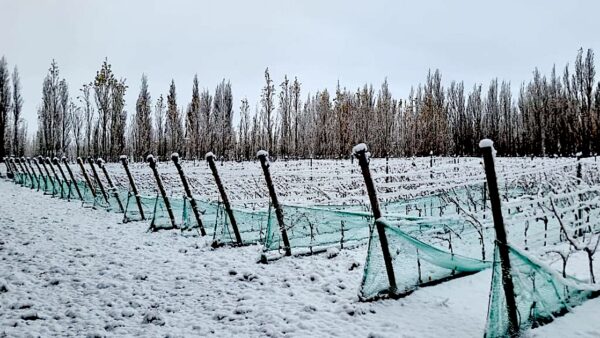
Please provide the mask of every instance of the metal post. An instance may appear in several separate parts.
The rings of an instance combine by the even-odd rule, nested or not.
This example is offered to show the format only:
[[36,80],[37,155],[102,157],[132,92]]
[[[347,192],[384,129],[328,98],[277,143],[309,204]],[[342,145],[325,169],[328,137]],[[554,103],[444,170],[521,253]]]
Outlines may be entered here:
[[125,212],[122,202],[119,197],[118,194],[117,190],[113,183],[111,178],[107,170],[103,160],[100,158],[98,158],[97,161],[98,166],[101,168],[104,174],[106,179],[109,186],[109,189],[113,191],[113,195],[116,200],[121,212]]
[[60,190],[61,198],[63,198],[63,191],[61,182],[59,177],[55,170],[51,160],[50,157],[46,157],[46,162],[49,166],[56,181],[59,185],[60,186]]
[[202,220],[198,211],[197,205],[196,201],[192,195],[188,182],[185,176],[180,163],[179,162],[179,156],[176,152],[171,155],[172,160],[175,165],[181,180],[187,197],[190,201],[190,204],[193,211],[194,216],[199,226],[201,235],[203,236],[207,235],[203,225]]
[[83,195],[82,195],[76,180],[70,167],[67,161],[67,158],[63,156],[62,159],[62,161],[65,166],[66,167],[72,182],[74,186],[79,198],[83,201]]
[[90,157],[88,157],[88,162],[90,165],[92,169],[92,172],[97,183],[99,187],[103,197],[107,204],[109,203],[109,200],[106,192],[98,174],[96,168],[95,168],[93,159]]
[[[270,174],[268,156],[268,152],[262,150],[257,153],[257,157],[259,158],[271,199],[276,216],[279,226],[284,246],[285,256],[291,256],[291,249],[284,222],[284,217],[283,212],[278,201],[277,195],[275,191],[271,176]],[[312,164],[312,157],[311,162]]]
[[[64,182],[69,186],[69,182],[68,181],[66,176],[61,166],[60,167],[59,159],[56,157],[54,157],[53,160],[54,165],[55,165],[58,167],[59,171],[60,172]],[[70,187],[69,187],[68,196],[67,194],[67,199],[70,199],[71,191]],[[61,186],[62,188],[62,185]]]
[[162,197],[170,219],[173,228],[177,228],[174,215],[170,203],[163,185],[160,176],[156,167],[156,163],[153,156],[149,155],[147,159],[155,177],[159,191]]
[[367,190],[380,241],[389,284],[390,284],[390,295],[394,295],[397,290],[394,271],[386,233],[385,230],[384,225],[378,221],[382,216],[377,198],[375,186],[369,170],[369,160],[367,150],[367,146],[364,144],[360,144],[354,147],[353,152],[359,162]]
[[132,190],[135,196],[137,205],[140,213],[141,219],[141,220],[145,220],[145,217],[140,197],[134,180],[130,172],[128,165],[128,160],[126,155],[122,155],[120,158],[122,164],[126,172]]
[[96,196],[96,192],[93,185],[86,170],[85,171],[84,163],[81,157],[78,157],[77,160],[85,180],[88,186],[89,187],[93,197],[95,198]]
[[27,157],[28,158],[23,158],[23,161],[26,161],[26,163],[29,167],[33,176],[35,179],[37,187],[38,192],[39,191],[41,183],[39,177],[31,163],[31,158]]
[[214,179],[219,191],[224,205],[229,217],[231,225],[233,229],[236,240],[239,245],[241,245],[242,241],[240,233],[232,210],[229,202],[228,197],[219,176],[215,163],[214,159],[214,155],[211,151],[205,155],[205,156],[213,175]]
[[512,337],[518,336],[519,326],[513,282],[512,278],[508,244],[503,219],[495,169],[494,164],[493,141],[486,139],[480,142],[479,146],[482,151],[487,181],[496,237],[497,246],[500,258],[502,276],[502,280],[506,301],[507,311],[509,323],[508,334]]

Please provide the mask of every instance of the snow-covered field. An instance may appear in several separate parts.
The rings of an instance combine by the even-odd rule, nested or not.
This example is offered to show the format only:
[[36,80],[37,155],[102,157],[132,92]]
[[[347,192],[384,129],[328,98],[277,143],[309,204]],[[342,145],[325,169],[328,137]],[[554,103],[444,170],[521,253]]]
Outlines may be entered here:
[[[307,337],[311,336],[404,337],[482,337],[485,328],[491,274],[490,270],[418,290],[403,299],[362,303],[357,296],[367,249],[365,245],[341,251],[336,255],[325,254],[301,257],[286,257],[265,265],[256,263],[261,249],[257,246],[211,249],[209,239],[182,236],[174,230],[148,234],[146,222],[121,223],[122,215],[81,207],[81,203],[52,198],[0,179],[0,336],[192,336]],[[365,198],[356,163],[336,161],[315,161],[311,170],[308,161],[274,162],[271,169],[283,201],[292,204],[357,202]],[[401,192],[408,194],[409,187],[420,186],[432,175],[428,159],[391,161],[390,170],[394,178],[385,183],[385,160],[372,162],[381,194],[391,200]],[[538,337],[600,336],[600,324],[595,318],[600,310],[600,299],[593,299],[552,323],[527,333]],[[266,194],[258,163],[225,163],[220,170],[235,203],[265,203]],[[483,174],[478,158],[456,162],[448,158],[432,172],[436,182],[420,189],[436,189],[438,184],[481,179]],[[208,170],[203,163],[187,163],[184,167],[198,195],[214,199],[217,193]],[[511,168],[537,168],[574,159],[541,160],[499,159],[499,172],[510,172]],[[171,164],[162,163],[160,168],[169,190],[176,195],[181,193],[176,172]],[[143,189],[151,191],[152,179],[148,165],[134,164],[132,170]],[[575,255],[570,259],[569,272],[586,278],[586,258]],[[111,172],[121,182],[126,182],[117,165],[110,165]],[[455,165],[463,169],[454,172]]]

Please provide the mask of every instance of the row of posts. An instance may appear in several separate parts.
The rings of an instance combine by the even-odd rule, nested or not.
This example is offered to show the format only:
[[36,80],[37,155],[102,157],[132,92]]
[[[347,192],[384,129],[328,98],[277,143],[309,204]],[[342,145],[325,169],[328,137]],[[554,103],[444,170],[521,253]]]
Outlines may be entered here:
[[[84,199],[73,173],[65,156],[62,160],[70,177],[70,182],[56,157],[52,160],[48,157],[39,156],[32,158],[4,158],[4,162],[7,168],[7,176],[12,177],[18,174],[25,175],[40,189],[41,185],[40,178],[44,178],[44,190],[48,188],[47,184],[51,184],[53,194],[60,190],[61,197],[70,198],[70,191],[68,196],[64,196],[63,187],[56,187],[62,183],[54,166],[58,167],[64,183],[69,187],[69,182],[73,185],[80,200]],[[77,161],[85,182],[93,198],[102,198],[108,205],[111,193],[120,211],[125,212],[123,204],[118,195],[117,191],[102,159],[94,161],[90,156],[87,160],[91,168],[95,185],[94,185],[84,165],[84,160],[79,157]],[[260,151],[258,155],[268,188],[272,204],[274,208],[284,244],[284,251],[286,255],[291,255],[290,245],[284,224],[283,213],[278,201],[269,170],[268,152]],[[236,243],[241,245],[243,241],[230,203],[216,166],[214,154],[208,153],[205,157],[213,176],[235,236]],[[207,234],[195,199],[192,194],[189,184],[180,163],[178,154],[174,153],[171,158],[174,163],[183,185],[186,197],[189,201],[193,214],[198,225],[202,236]],[[177,228],[173,211],[154,159],[152,156],[148,156],[147,160],[155,178],[159,192],[164,202],[172,227]],[[127,156],[121,156],[120,161],[124,168],[142,220],[146,219],[138,190],[133,177],[129,169]],[[108,193],[105,188],[94,163],[102,170],[108,185]],[[37,174],[34,166],[37,167]]]
[[[493,143],[487,140],[480,143],[485,169],[487,185],[492,212],[501,267],[503,289],[505,294],[510,336],[517,336],[519,331],[518,318],[511,269],[509,250],[503,219],[494,163]],[[358,160],[367,190],[382,250],[383,257],[390,287],[390,295],[396,294],[397,288],[392,260],[384,224],[378,221],[383,217],[379,204],[374,183],[369,168],[369,155],[366,146],[356,148],[354,155]],[[40,165],[44,168],[46,176],[53,186],[53,192],[56,188],[46,165],[48,164],[57,183],[61,183],[52,163],[58,167],[64,182],[69,182],[56,157],[52,160],[40,156],[36,158],[4,158],[8,175],[14,175],[19,173],[26,175],[40,187],[39,177],[43,177]],[[291,255],[291,249],[284,222],[284,216],[276,194],[270,173],[268,153],[260,150],[257,155],[260,161],[272,204],[274,209],[284,245],[284,251],[287,256]],[[238,244],[242,244],[241,236],[226,193],[216,167],[213,153],[208,153],[205,157],[212,173],[231,224]],[[195,199],[193,198],[189,184],[179,161],[179,157],[175,152],[171,158],[175,165],[183,185],[186,196],[190,201],[191,206],[202,236],[206,234]],[[153,172],[160,193],[164,201],[172,226],[176,227],[175,218],[153,156],[148,156],[147,160]],[[125,170],[138,207],[142,221],[145,217],[135,182],[129,170],[126,156],[121,156],[121,162]],[[103,172],[110,189],[118,203],[120,210],[125,211],[102,159],[95,161]],[[102,184],[92,159],[88,158],[95,180],[104,200],[108,203],[109,199],[108,195]],[[95,198],[97,193],[84,167],[83,160],[79,157],[77,160],[87,185]],[[66,167],[79,198],[84,200],[65,156],[62,160]],[[37,167],[39,174],[37,176],[32,162]]]

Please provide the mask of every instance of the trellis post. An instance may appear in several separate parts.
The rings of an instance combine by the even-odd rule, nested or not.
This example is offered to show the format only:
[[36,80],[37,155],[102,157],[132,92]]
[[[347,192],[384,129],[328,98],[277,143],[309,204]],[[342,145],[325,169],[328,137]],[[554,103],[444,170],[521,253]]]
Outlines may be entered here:
[[103,197],[107,204],[109,204],[109,200],[106,192],[98,174],[94,164],[94,159],[93,161],[92,157],[88,157],[88,162],[92,168],[92,172],[97,183],[99,187]]
[[6,157],[4,157],[3,160],[5,165],[7,169],[7,178],[11,179],[11,176],[14,177],[14,173],[13,173],[11,168],[8,162],[8,158]]
[[215,164],[214,157],[214,153],[210,152],[205,155],[206,160],[208,163],[218,189],[225,208],[230,220],[231,225],[233,229],[236,240],[239,245],[241,245],[242,241],[240,233],[232,210],[229,202],[228,197],[222,183]]
[[32,164],[31,163],[31,159],[32,158],[28,157],[25,160],[29,166],[32,173],[35,178],[37,186],[37,191],[41,190],[40,189],[41,182],[40,181],[40,176],[36,173],[34,168]]
[[79,166],[81,171],[93,197],[94,198],[96,197],[96,193],[95,189],[87,172],[85,169],[83,160],[81,157],[77,157],[77,162]]
[[517,309],[511,270],[508,242],[501,209],[501,202],[498,189],[496,172],[495,172],[493,140],[485,139],[480,141],[479,146],[482,151],[490,201],[496,235],[496,241],[501,264],[502,282],[506,300],[506,308],[508,316],[508,331],[509,336],[514,337],[518,336],[519,326]]
[[[283,212],[279,203],[272,180],[270,173],[269,167],[268,152],[264,150],[260,150],[257,154],[258,159],[259,158],[269,192],[271,200],[273,205],[284,245],[285,256],[291,256],[291,249],[285,226]],[[312,164],[312,157],[311,162]]]
[[74,186],[79,198],[83,201],[83,197],[80,190],[76,180],[70,167],[65,156],[63,156],[62,159],[63,164],[64,164],[67,169],[67,173],[68,172],[71,179],[72,183]]
[[125,170],[132,190],[134,194],[139,211],[140,212],[141,220],[145,220],[145,217],[141,201],[141,197],[140,197],[134,180],[129,169],[128,164],[128,159],[126,155],[121,155],[120,160]]
[[170,202],[167,196],[163,185],[160,176],[156,167],[156,163],[153,156],[149,155],[147,158],[149,165],[153,172],[160,193],[162,197],[165,204],[170,221],[172,225],[172,228],[176,229],[177,228],[174,215],[171,206]]
[[112,180],[106,168],[104,161],[100,158],[98,158],[97,161],[98,166],[100,167],[104,174],[108,184],[109,188],[109,189],[113,191],[113,195],[116,200],[119,207],[120,211],[124,213],[125,211],[122,202],[119,197],[117,189],[114,185]]
[[390,286],[390,295],[395,295],[397,288],[391,255],[385,230],[384,224],[378,221],[383,216],[380,209],[375,187],[369,168],[369,158],[370,154],[367,151],[367,146],[363,143],[356,145],[353,149],[353,154],[358,160],[365,183],[375,221],[375,223],[382,250],[384,262]]
[[[53,160],[54,165],[55,165],[58,167],[64,182],[69,186],[69,185],[67,178],[61,166],[60,167],[59,159],[56,157],[54,157]],[[70,195],[71,191],[70,187],[69,187],[68,196],[67,194],[67,199],[70,199]],[[62,191],[62,186],[64,185],[61,185],[61,193]]]
[[[61,199],[63,196],[62,185],[54,167],[50,158],[51,157],[46,157],[45,161],[48,165],[50,168],[55,179],[55,182],[57,182],[60,188]],[[53,184],[54,190],[56,190],[56,186],[54,185]],[[53,190],[53,194],[54,196],[54,192]]]
[[205,236],[206,234],[199,211],[198,210],[196,201],[191,192],[187,179],[179,162],[179,157],[178,153],[174,153],[170,156],[177,170],[184,188],[187,197],[190,201],[190,204],[195,218],[200,229],[201,236]]
[[25,165],[24,160],[23,161],[19,158],[16,158],[21,169],[29,178],[32,184],[31,189],[33,189],[33,178],[29,170]]
[[[45,192],[47,190],[48,182],[47,175],[45,178],[40,166],[38,158],[35,157],[32,159],[35,164],[37,168],[41,178],[43,179],[44,185],[43,191]],[[41,156],[40,157],[41,159]]]

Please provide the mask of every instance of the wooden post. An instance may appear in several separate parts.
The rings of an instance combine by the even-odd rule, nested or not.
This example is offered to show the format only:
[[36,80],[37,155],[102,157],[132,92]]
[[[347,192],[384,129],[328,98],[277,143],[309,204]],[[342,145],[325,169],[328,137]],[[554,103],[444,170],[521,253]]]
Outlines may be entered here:
[[11,163],[15,173],[20,175],[21,173],[19,169],[16,164],[15,158],[13,157],[11,157],[10,160]]
[[494,163],[494,155],[493,142],[488,139],[484,139],[479,144],[483,157],[487,181],[496,237],[497,246],[501,262],[502,282],[506,300],[507,311],[509,323],[508,334],[512,337],[517,337],[519,332],[519,324],[511,270],[511,266],[507,241],[506,231],[504,226],[500,200]]
[[10,165],[7,157],[4,157],[3,160],[5,165],[7,169],[7,178],[11,178],[11,176],[14,177],[14,173]]
[[[284,217],[283,212],[278,201],[277,195],[275,191],[271,176],[270,174],[268,156],[268,151],[261,150],[257,153],[257,157],[259,158],[271,199],[276,216],[279,226],[284,246],[285,256],[291,256],[291,249],[284,222]],[[311,165],[312,163],[312,157],[311,159]]]
[[90,157],[88,157],[88,162],[90,165],[92,169],[92,172],[97,183],[99,187],[103,197],[107,204],[109,203],[108,196],[101,181],[96,169],[94,165],[94,162],[92,158]]
[[16,158],[17,162],[18,162],[21,169],[29,178],[31,182],[31,189],[34,189],[33,182],[33,177],[29,171],[30,170],[26,167],[24,159],[22,161],[20,158]]
[[97,161],[98,166],[101,168],[104,174],[106,179],[109,186],[109,189],[113,191],[113,195],[116,200],[119,207],[120,211],[124,213],[125,211],[122,202],[119,197],[118,194],[117,190],[113,183],[111,178],[105,166],[104,161],[100,158],[98,158]]
[[[582,174],[581,153],[577,153],[577,168],[576,172],[577,182],[578,185],[581,185],[582,181]],[[582,216],[583,218],[582,209],[580,208],[579,207],[577,217],[578,215],[579,228],[576,233],[577,238],[578,237],[583,235],[583,230],[581,226],[583,225]],[[581,194],[578,195],[580,202],[583,198]]]
[[214,179],[219,191],[224,205],[227,213],[229,217],[231,225],[233,229],[236,240],[239,245],[243,244],[239,230],[225,190],[220,179],[215,163],[214,159],[214,155],[211,151],[205,155],[205,156],[213,175]]
[[136,199],[136,202],[140,213],[141,219],[141,220],[145,220],[145,217],[141,201],[141,197],[140,197],[134,180],[130,172],[128,165],[128,159],[126,155],[122,155],[120,158],[122,164],[125,170],[132,190]]
[[85,180],[89,188],[91,193],[94,198],[96,197],[96,192],[89,176],[86,170],[85,171],[84,163],[81,157],[79,157],[78,156],[77,161],[79,165]]
[[[64,182],[68,185],[69,185],[67,178],[61,166],[60,167],[59,159],[56,157],[54,157],[53,160],[54,165],[55,165],[58,167]],[[69,188],[67,199],[70,199],[70,193],[71,195],[70,188]],[[62,185],[61,186],[62,188]]]
[[39,164],[38,158],[35,158],[34,156],[33,161],[37,167],[39,174],[40,172],[40,177],[43,179],[44,185],[43,191],[47,190],[47,179],[45,178],[43,173]]
[[196,201],[191,192],[187,179],[179,162],[179,157],[178,153],[174,153],[170,156],[177,170],[181,180],[187,197],[190,201],[190,204],[195,218],[199,226],[201,235],[204,236],[207,235],[202,222],[202,219],[198,210]]
[[[52,177],[50,174],[50,170],[49,172],[46,168],[46,171],[48,171],[48,178],[49,176],[52,182],[52,196],[54,196],[54,192],[56,189],[56,183],[60,185],[60,180],[58,179],[58,175],[56,175],[56,172],[50,161],[50,157],[45,157],[47,158],[42,158],[42,163],[45,169],[46,167],[46,163],[52,170]],[[61,195],[62,193],[62,188],[61,190]]]
[[66,167],[72,182],[78,195],[79,199],[83,201],[83,195],[82,195],[76,180],[70,167],[67,161],[67,158],[63,156],[62,159],[62,161],[65,166]]
[[383,257],[390,286],[390,295],[394,295],[397,290],[394,271],[386,233],[384,225],[378,221],[382,216],[379,205],[373,180],[370,173],[369,166],[369,160],[367,150],[367,146],[364,144],[359,144],[353,148],[353,153],[358,160],[367,190],[380,242],[383,254]]
[[52,161],[50,157],[46,157],[45,161],[48,165],[50,168],[55,182],[58,183],[58,188],[55,186],[54,185],[55,189],[59,189],[60,190],[61,198],[63,197],[62,182],[61,184],[60,178],[53,165],[52,166]]
[[156,167],[156,163],[153,156],[149,155],[147,159],[152,170],[160,193],[162,197],[166,207],[170,221],[172,225],[172,228],[176,229],[177,228],[174,215],[171,206],[170,202],[167,196],[163,185],[160,176]]
[[23,158],[23,161],[27,161],[26,162],[29,167],[36,182],[37,187],[37,191],[39,191],[41,183],[39,177],[31,163],[31,158],[27,157],[28,158]]

